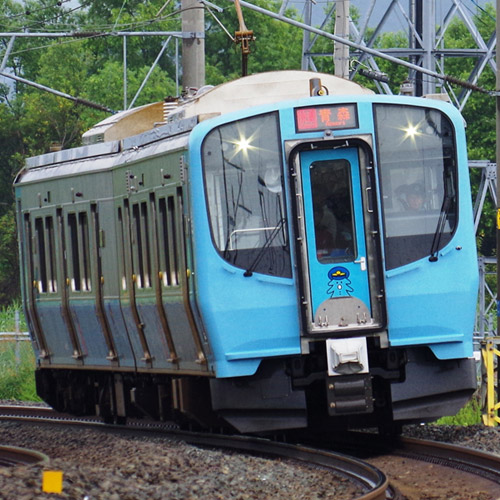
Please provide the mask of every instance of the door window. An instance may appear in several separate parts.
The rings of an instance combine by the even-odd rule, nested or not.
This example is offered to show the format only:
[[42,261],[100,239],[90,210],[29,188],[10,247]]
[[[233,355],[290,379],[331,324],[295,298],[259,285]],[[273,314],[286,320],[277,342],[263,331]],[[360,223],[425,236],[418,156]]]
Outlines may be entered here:
[[351,164],[343,158],[338,160],[316,161],[310,165],[310,176],[313,205],[316,248],[316,254],[319,261],[323,263],[342,261],[352,261],[355,257],[355,238],[352,197],[351,174]]

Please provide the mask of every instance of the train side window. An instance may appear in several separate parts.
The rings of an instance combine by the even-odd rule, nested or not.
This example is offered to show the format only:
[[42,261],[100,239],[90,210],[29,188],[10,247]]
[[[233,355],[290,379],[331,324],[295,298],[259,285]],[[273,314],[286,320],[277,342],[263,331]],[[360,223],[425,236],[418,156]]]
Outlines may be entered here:
[[69,213],[67,218],[68,222],[70,243],[69,247],[70,259],[69,257],[70,267],[70,280],[72,291],[91,291],[90,256],[90,247],[89,234],[88,217],[86,212],[77,213]]
[[291,264],[285,205],[284,205],[281,143],[277,113],[269,113],[221,125],[207,134],[202,147],[202,155],[208,212],[213,241],[220,255],[236,267],[269,275],[291,277]]
[[177,244],[175,219],[176,221],[175,200],[172,195],[167,198],[160,198],[159,203],[160,227],[160,267],[162,271],[163,281],[163,286],[174,286],[179,284]]
[[445,114],[440,111],[421,107],[386,104],[376,104],[374,108],[375,114],[377,152],[384,219],[386,262],[387,269],[393,269],[426,257],[444,247],[451,239],[456,227],[458,215],[457,168],[455,136],[453,125]]
[[48,293],[48,284],[46,260],[46,251],[43,218],[35,218],[35,226],[36,248],[37,256],[35,260],[35,273],[37,281],[38,289],[40,293]]
[[87,291],[90,291],[91,287],[90,282],[90,250],[89,231],[88,216],[86,212],[80,212],[78,216],[79,221],[80,237],[81,252],[82,282],[82,288]]
[[122,207],[118,207],[118,239],[120,252],[121,262],[121,267],[120,271],[121,275],[121,286],[123,290],[127,290],[126,265],[125,238],[125,232],[123,216]]
[[135,270],[136,282],[138,288],[147,288],[151,287],[151,269],[150,244],[148,218],[148,208],[146,202],[137,203],[132,206],[132,217],[134,229],[133,234],[135,240],[133,261]]
[[53,293],[57,292],[57,280],[55,260],[56,253],[55,244],[54,224],[53,219],[51,216],[45,218],[45,225],[47,237],[47,263],[48,285],[48,291]]
[[41,293],[53,293],[57,292],[57,279],[55,261],[55,245],[53,220],[52,216],[35,218],[35,236],[36,240],[35,249],[36,256],[35,261],[35,271],[38,291]]

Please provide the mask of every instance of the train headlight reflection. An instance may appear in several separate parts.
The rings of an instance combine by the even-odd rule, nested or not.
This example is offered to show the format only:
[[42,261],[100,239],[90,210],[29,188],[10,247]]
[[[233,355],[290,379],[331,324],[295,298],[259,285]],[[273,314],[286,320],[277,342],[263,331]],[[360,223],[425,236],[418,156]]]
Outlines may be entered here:
[[408,124],[403,130],[405,134],[405,135],[404,139],[408,139],[408,138],[413,140],[418,136],[422,134],[419,130],[419,126],[418,125]]
[[251,146],[250,141],[251,140],[244,137],[240,137],[240,138],[235,144],[237,148],[237,152],[241,152],[246,153]]
[[227,142],[232,145],[231,160],[235,158],[238,154],[242,154],[244,159],[248,160],[249,153],[253,150],[258,150],[259,148],[251,144],[254,142],[256,133],[248,137],[244,134],[240,134],[239,137],[228,141]]

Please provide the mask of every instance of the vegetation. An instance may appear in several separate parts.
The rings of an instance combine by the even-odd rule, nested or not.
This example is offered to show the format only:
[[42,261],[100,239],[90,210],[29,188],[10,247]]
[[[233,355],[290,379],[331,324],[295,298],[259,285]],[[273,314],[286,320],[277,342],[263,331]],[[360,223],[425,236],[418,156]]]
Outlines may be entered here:
[[[34,401],[39,401],[35,388],[34,374],[35,364],[35,356],[30,342],[23,340],[2,340],[0,343],[0,399],[9,400]],[[16,312],[19,312],[19,322],[17,326],[21,332],[26,331],[27,327],[21,309],[20,302],[16,302],[11,305],[0,309],[0,332],[16,332]]]
[[[27,332],[27,327],[21,304],[19,301],[14,301],[9,305],[3,307],[0,311],[0,332],[16,332],[16,326],[18,327],[20,332]],[[16,325],[16,314],[18,314],[18,325]]]
[[472,398],[466,406],[459,411],[456,416],[451,416],[443,417],[436,422],[436,424],[441,425],[450,425],[467,426],[481,424],[482,422],[482,410],[479,402],[476,398]]
[[24,341],[5,341],[0,342],[0,399],[7,400],[34,401],[41,401],[36,394],[34,377],[35,361],[35,357],[30,342]]

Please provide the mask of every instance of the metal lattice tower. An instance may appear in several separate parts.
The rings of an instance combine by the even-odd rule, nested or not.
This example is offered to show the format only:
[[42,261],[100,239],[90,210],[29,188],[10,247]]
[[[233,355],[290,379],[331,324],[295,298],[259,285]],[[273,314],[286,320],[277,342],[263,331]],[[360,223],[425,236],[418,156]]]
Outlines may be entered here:
[[[484,39],[475,23],[473,6],[476,10],[481,8],[476,0],[389,0],[391,1],[374,0],[359,2],[352,0],[352,5],[362,10],[361,22],[357,26],[349,17],[348,21],[349,31],[335,31],[338,39],[348,39],[350,43],[349,57],[367,66],[375,73],[379,72],[377,57],[405,59],[416,68],[409,67],[409,78],[415,82],[415,96],[447,91],[456,106],[462,111],[472,90],[466,87],[456,94],[448,82],[428,75],[433,73],[446,74],[446,63],[449,58],[471,58],[475,61],[466,82],[474,86],[483,72],[488,69],[496,73],[496,63],[494,58],[496,35],[494,29],[487,40]],[[320,36],[332,38],[326,27],[331,24],[331,19],[335,19],[335,26],[346,26],[338,18],[349,13],[349,0],[336,0],[325,8],[325,4],[312,0],[305,0],[303,13],[304,27],[302,69],[316,70],[315,61],[318,57],[332,57],[329,53],[315,51],[316,44]],[[460,21],[466,28],[473,42],[471,47],[457,49],[445,46],[445,36],[455,20]],[[408,41],[407,47],[384,49],[375,49],[375,42],[382,32],[395,30],[404,32]],[[290,1],[283,0],[279,11],[271,15],[291,24],[297,24],[283,15]],[[391,90],[385,82],[376,82],[380,92],[391,94]],[[427,69],[427,74],[422,74],[417,68]],[[350,72],[351,78],[358,68],[354,68]],[[335,51],[339,42],[335,42]]]

